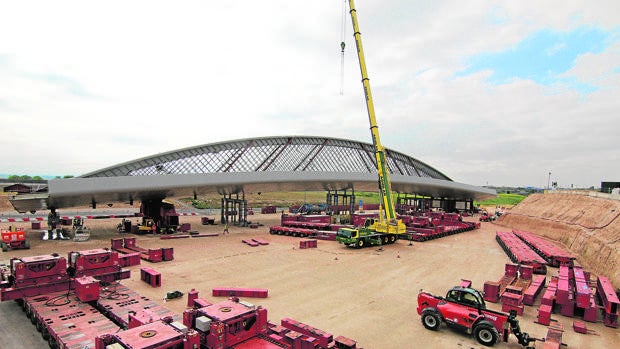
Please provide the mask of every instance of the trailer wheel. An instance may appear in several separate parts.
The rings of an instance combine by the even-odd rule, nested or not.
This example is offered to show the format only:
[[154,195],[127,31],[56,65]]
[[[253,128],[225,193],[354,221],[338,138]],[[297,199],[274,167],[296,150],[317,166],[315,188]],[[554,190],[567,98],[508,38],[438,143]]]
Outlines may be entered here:
[[58,345],[55,339],[51,336],[49,336],[48,342],[50,349],[58,349]]
[[438,330],[441,324],[441,320],[439,316],[435,311],[431,310],[426,310],[424,311],[423,311],[421,319],[422,323],[426,329],[432,330],[434,331]]
[[473,334],[476,340],[481,344],[485,346],[492,346],[498,341],[499,335],[495,327],[491,323],[483,322],[476,325],[473,330]]
[[363,239],[359,239],[357,243],[357,247],[359,248],[363,248],[365,245],[365,240]]

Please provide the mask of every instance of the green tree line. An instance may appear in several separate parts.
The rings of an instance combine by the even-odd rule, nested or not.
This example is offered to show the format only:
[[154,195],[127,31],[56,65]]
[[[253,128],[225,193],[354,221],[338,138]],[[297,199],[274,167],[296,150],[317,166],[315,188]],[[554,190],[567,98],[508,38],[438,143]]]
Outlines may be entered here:
[[[6,178],[9,180],[18,181],[26,181],[30,180],[41,181],[46,180],[42,177],[37,175],[33,176],[27,175],[10,175]],[[58,176],[54,177],[57,179],[66,178],[72,178],[75,176],[70,175],[67,175],[63,176]]]

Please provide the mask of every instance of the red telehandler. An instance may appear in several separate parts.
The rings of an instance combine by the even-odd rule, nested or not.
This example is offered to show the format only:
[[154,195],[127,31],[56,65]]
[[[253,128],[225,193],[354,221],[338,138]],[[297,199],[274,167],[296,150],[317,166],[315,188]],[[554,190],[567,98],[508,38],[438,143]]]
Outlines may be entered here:
[[424,327],[430,330],[438,330],[443,322],[449,327],[461,330],[472,335],[481,344],[490,347],[500,340],[507,342],[510,333],[514,334],[520,344],[528,349],[532,348],[530,343],[540,339],[530,337],[528,333],[521,332],[519,322],[516,318],[516,312],[512,311],[508,314],[492,310],[487,308],[482,296],[477,290],[468,287],[456,286],[448,291],[445,298],[433,295],[424,291],[419,291],[417,311]]
[[30,249],[30,243],[26,239],[25,233],[23,228],[17,228],[12,226],[7,230],[2,229],[1,236],[2,240],[0,244],[3,252],[8,251],[8,249]]

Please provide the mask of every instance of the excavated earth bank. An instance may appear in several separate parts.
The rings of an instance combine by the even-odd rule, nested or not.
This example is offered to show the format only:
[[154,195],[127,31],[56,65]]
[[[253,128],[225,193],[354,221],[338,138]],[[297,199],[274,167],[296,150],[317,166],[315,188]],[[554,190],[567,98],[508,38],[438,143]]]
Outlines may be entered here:
[[608,276],[614,285],[620,285],[620,255],[619,251],[620,241],[620,201],[606,198],[589,196],[589,192],[575,193],[535,194],[531,195],[498,219],[497,224],[503,226],[516,229],[529,231],[549,239],[559,244],[577,256],[577,263],[594,274]]

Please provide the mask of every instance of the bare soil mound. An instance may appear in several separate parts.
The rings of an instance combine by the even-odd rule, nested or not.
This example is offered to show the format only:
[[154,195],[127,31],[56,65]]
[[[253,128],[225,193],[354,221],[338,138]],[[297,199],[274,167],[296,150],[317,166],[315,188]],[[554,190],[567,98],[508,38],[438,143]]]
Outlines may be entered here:
[[9,195],[8,195],[5,193],[1,193],[0,196],[0,212],[10,211],[14,211],[14,209],[10,202],[9,201]]
[[529,231],[554,241],[558,243],[576,255],[578,263],[594,273],[609,277],[613,284],[620,285],[620,255],[619,251],[620,231],[620,201],[584,195],[572,194],[534,194],[529,196],[499,219],[496,224],[512,228]]

